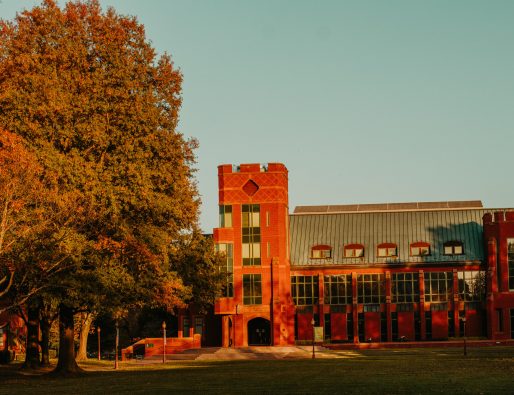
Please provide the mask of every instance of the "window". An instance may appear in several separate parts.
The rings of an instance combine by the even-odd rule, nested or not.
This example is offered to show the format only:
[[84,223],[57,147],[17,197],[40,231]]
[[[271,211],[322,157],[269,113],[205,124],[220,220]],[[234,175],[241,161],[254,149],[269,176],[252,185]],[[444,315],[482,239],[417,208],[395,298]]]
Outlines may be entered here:
[[195,317],[195,321],[194,334],[198,334],[202,335],[203,331],[203,318],[201,317]]
[[425,242],[415,242],[417,243],[412,243],[410,246],[410,255],[413,256],[426,256],[430,255],[430,244]]
[[498,332],[503,332],[503,310],[501,309],[496,309],[496,313],[497,329]]
[[243,266],[261,265],[260,239],[260,209],[259,205],[242,205],[242,250]]
[[385,299],[385,282],[383,274],[359,274],[357,277],[357,283],[358,303],[365,304],[375,304],[384,303]]
[[228,244],[221,243],[216,245],[216,251],[223,255],[225,259],[225,267],[221,269],[226,270],[226,280],[223,291],[223,296],[228,297],[233,297],[233,244]]
[[324,293],[325,291],[324,300],[325,304],[336,305],[344,305],[352,303],[352,284],[351,275],[347,274],[342,275],[328,275],[324,276]]
[[396,257],[397,255],[397,248],[396,244],[390,243],[383,243],[377,246],[377,253],[378,257]]
[[418,273],[393,273],[392,278],[392,287],[391,291],[393,303],[417,303],[419,300],[419,277]]
[[219,220],[220,228],[227,228],[232,227],[232,206],[230,205],[220,205],[219,208]]
[[344,247],[344,257],[346,258],[350,258],[363,257],[364,255],[364,246],[360,244],[349,244]]
[[485,296],[485,272],[475,271],[458,271],[459,300],[467,302],[476,302],[484,300]]
[[313,305],[317,303],[319,294],[318,281],[318,276],[291,276],[291,294],[294,302],[296,306],[309,305]]
[[453,272],[425,272],[424,282],[425,286],[425,302],[446,302],[451,300],[453,279]]
[[311,258],[314,259],[328,259],[332,257],[332,250],[330,246],[326,245],[319,245],[312,247],[311,254]]
[[508,279],[509,289],[510,291],[514,291],[514,239],[509,239],[507,240],[508,246]]
[[243,277],[243,303],[246,305],[251,305],[262,304],[261,274],[244,274]]
[[189,337],[190,331],[190,322],[189,318],[185,318],[184,316],[183,321],[183,337]]
[[444,250],[444,255],[463,255],[464,253],[463,247],[463,243],[459,241],[447,241],[449,242],[445,242],[443,246]]

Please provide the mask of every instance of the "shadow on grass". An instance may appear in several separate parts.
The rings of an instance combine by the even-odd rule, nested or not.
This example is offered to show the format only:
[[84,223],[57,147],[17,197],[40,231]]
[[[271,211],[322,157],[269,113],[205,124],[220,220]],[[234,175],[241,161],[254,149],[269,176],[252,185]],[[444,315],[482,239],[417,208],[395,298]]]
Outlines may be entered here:
[[80,365],[90,372],[83,376],[67,379],[56,379],[47,375],[30,377],[22,374],[14,368],[0,368],[0,394],[32,393],[41,394],[99,394],[105,392],[111,394],[126,393],[137,394],[184,393],[188,392],[205,393],[422,393],[513,393],[514,348],[492,349],[474,349],[466,359],[456,349],[388,350],[369,350],[354,352],[354,357],[322,359],[227,361],[171,361],[165,364],[123,364],[121,370],[114,371],[111,364],[90,362]]

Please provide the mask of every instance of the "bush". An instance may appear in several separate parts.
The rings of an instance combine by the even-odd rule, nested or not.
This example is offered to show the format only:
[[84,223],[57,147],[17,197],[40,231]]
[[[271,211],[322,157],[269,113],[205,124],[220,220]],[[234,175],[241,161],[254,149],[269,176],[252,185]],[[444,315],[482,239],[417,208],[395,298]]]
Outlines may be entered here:
[[12,360],[10,351],[6,350],[2,350],[4,351],[0,351],[0,364],[7,364]]

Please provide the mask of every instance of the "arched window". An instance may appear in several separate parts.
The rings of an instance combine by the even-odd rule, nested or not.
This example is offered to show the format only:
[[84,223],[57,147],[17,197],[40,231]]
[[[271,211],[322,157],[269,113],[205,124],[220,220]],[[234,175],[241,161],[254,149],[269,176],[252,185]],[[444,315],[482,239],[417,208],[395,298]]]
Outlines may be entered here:
[[464,255],[463,244],[461,241],[449,241],[444,243],[444,255]]
[[377,246],[377,253],[378,257],[396,257],[397,255],[397,245],[393,243],[382,243]]
[[426,242],[414,242],[416,243],[411,243],[410,248],[410,255],[413,256],[426,256],[430,255],[430,244]]
[[311,258],[316,259],[327,259],[332,257],[332,247],[327,245],[317,245],[311,248]]
[[347,258],[363,257],[364,255],[364,246],[361,244],[348,244],[344,246],[344,257]]

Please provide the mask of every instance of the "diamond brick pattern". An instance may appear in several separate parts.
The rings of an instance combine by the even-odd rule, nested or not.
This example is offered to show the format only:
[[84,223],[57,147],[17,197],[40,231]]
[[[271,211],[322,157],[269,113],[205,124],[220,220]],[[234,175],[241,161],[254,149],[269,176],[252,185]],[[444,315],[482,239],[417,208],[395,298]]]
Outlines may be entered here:
[[253,180],[249,179],[251,180],[247,181],[243,187],[243,191],[249,196],[253,196],[259,189],[259,187]]

